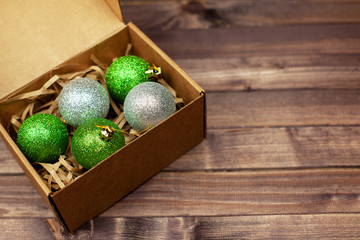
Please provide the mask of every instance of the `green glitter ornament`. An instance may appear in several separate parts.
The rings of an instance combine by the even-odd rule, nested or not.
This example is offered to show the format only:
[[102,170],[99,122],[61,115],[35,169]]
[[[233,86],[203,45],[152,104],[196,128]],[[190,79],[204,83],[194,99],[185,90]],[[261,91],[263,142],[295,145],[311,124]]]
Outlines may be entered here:
[[69,141],[68,135],[68,131],[64,123],[60,119],[53,115],[45,113],[38,113],[26,119],[21,125],[18,132],[17,139],[17,144],[20,149],[30,162],[53,163],[57,161],[60,155],[64,154],[67,148]]
[[91,119],[83,123],[78,127],[73,136],[72,143],[72,151],[75,158],[77,162],[85,168],[89,169],[93,167],[108,157],[121,148],[125,145],[125,141],[124,137],[120,134],[115,131],[120,130],[118,126],[109,120],[100,118]]
[[121,103],[124,103],[125,98],[128,93],[132,88],[141,83],[149,81],[153,77],[160,74],[161,70],[160,68],[152,67],[143,59],[137,56],[131,55],[123,56],[115,60],[109,67],[106,74],[106,84],[110,94],[113,99]]

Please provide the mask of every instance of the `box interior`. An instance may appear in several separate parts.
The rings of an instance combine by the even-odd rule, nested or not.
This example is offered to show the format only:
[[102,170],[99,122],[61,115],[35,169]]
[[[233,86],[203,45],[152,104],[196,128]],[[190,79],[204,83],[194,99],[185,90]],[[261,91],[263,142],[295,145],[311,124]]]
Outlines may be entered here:
[[116,31],[124,25],[118,0],[89,0],[85,1],[79,0],[46,1],[36,0],[30,1],[10,0],[10,1],[1,1],[0,14],[3,21],[0,38],[1,53],[0,64],[1,65],[0,72],[1,79],[0,84],[0,99],[4,98],[22,86],[39,77],[44,73],[65,61],[70,57],[92,46],[108,35]]

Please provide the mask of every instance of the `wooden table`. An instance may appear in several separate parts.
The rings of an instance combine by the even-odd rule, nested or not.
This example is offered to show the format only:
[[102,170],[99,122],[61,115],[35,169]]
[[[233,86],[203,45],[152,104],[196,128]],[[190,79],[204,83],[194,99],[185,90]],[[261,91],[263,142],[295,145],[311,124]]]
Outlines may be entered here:
[[0,239],[49,239],[53,238],[110,239],[360,239],[360,1],[329,0],[259,1],[214,0],[190,2],[176,0],[154,1],[121,0],[125,19],[132,21],[139,27],[207,91],[208,126],[207,139],[108,210],[82,227],[72,236],[66,234],[1,141],[0,145]]

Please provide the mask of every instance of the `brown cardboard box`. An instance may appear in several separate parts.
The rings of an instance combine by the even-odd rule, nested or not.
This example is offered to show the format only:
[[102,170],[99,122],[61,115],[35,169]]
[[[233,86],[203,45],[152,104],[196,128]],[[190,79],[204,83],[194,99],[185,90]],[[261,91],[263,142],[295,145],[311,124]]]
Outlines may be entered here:
[[164,77],[184,100],[185,107],[102,162],[59,191],[53,192],[46,186],[33,167],[24,156],[6,130],[11,116],[21,110],[27,103],[23,100],[0,105],[0,134],[15,158],[45,201],[54,212],[67,231],[72,232],[88,221],[108,208],[145,181],[203,140],[206,132],[205,97],[204,91],[145,35],[133,23],[123,24],[119,3],[115,0],[99,1],[63,0],[61,1],[42,1],[38,3],[31,1],[4,1],[0,9],[2,19],[6,19],[6,25],[0,38],[1,53],[0,88],[0,97],[3,101],[19,94],[39,89],[50,77],[51,70],[61,65],[74,64],[86,68],[90,66],[90,55],[94,54],[105,63],[110,64],[113,58],[121,56],[130,42],[133,46],[135,54],[156,65],[161,66]]

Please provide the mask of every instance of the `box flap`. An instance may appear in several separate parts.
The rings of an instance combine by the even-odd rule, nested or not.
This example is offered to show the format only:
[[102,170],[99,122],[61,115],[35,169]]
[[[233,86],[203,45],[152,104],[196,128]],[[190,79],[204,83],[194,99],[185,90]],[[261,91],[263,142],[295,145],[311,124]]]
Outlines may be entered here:
[[28,83],[73,56],[88,48],[118,29],[124,26],[119,3],[117,0],[79,0],[45,1],[37,0],[31,1],[10,0],[1,2],[0,12],[3,22],[0,37],[0,99]]

